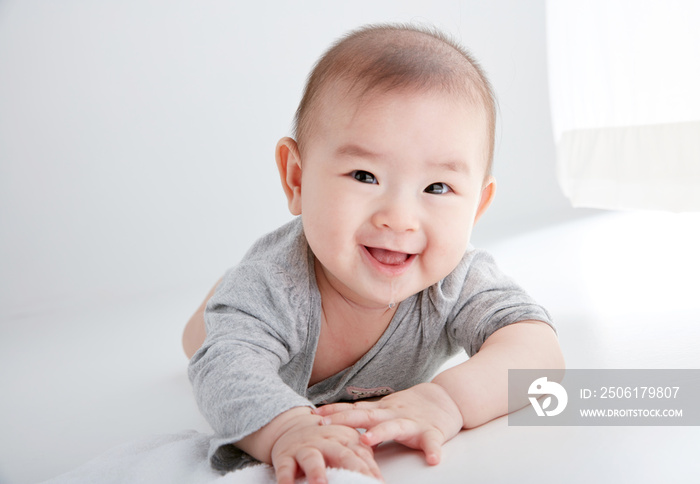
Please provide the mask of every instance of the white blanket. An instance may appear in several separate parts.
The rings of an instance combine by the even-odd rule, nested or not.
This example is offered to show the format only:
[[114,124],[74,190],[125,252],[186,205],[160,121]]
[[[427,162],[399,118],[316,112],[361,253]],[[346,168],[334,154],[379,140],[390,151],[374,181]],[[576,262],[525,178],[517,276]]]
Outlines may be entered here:
[[[67,484],[88,483],[115,484],[127,483],[132,484],[155,484],[159,483],[184,484],[275,483],[274,471],[267,465],[259,465],[223,475],[211,469],[207,457],[210,436],[193,431],[185,431],[177,434],[158,435],[122,445],[114,448],[72,471],[44,482],[44,484]],[[377,484],[379,481],[361,474],[341,469],[328,469],[329,484]],[[298,479],[296,483],[306,483],[306,479]]]

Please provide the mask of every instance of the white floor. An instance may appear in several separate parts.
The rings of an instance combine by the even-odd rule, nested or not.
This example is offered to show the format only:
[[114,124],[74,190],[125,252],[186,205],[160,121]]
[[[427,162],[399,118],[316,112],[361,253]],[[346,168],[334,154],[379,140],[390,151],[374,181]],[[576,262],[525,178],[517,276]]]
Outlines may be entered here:
[[[186,429],[210,431],[196,409],[186,375],[187,362],[180,347],[181,327],[209,288],[195,287],[173,294],[144,295],[142,299],[34,315],[0,323],[0,482],[21,484],[41,481],[72,469],[116,445],[150,435],[179,432]],[[695,309],[700,289],[700,216],[694,215],[640,214],[610,214],[530,233],[489,247],[501,265],[549,309],[558,324],[560,338],[569,368],[700,368],[700,317]],[[388,482],[564,482],[695,482],[700,472],[696,457],[700,444],[700,427],[509,427],[503,418],[462,434],[446,445],[443,464],[436,468],[426,467],[417,453],[390,445],[379,448],[378,459]]]

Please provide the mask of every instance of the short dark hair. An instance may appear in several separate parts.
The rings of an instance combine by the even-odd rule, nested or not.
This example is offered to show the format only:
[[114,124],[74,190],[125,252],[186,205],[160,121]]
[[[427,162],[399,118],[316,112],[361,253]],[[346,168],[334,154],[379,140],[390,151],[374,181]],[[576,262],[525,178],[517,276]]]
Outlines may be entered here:
[[304,142],[313,132],[312,114],[316,103],[327,87],[337,81],[349,82],[349,91],[356,91],[360,94],[382,90],[386,92],[402,88],[409,88],[417,90],[440,90],[465,96],[469,101],[483,107],[488,129],[487,175],[491,170],[495,140],[496,100],[489,82],[480,66],[467,50],[438,29],[404,24],[379,24],[366,26],[350,32],[330,47],[318,61],[308,77],[303,96],[296,112],[294,123],[294,135],[302,152]]

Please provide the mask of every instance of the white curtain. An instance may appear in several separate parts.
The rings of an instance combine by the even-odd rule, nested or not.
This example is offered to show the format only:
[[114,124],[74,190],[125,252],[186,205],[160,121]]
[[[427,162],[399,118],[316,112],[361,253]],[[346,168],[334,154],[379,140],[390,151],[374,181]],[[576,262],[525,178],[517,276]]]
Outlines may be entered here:
[[574,206],[616,209],[657,209],[675,211],[700,211],[700,0],[547,0],[547,31],[549,75],[553,128],[557,145],[557,171],[561,187]]

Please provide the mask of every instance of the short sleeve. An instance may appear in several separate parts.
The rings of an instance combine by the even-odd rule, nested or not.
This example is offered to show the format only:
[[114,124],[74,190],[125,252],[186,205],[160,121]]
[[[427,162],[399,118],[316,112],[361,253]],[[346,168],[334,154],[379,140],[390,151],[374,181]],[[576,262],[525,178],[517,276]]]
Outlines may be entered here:
[[445,284],[453,286],[452,292],[456,295],[456,300],[448,320],[448,333],[454,344],[463,347],[470,356],[478,352],[485,340],[498,329],[517,322],[527,320],[536,320],[545,322],[554,328],[550,315],[543,307],[538,304],[518,285],[498,268],[491,255],[481,250],[472,250],[464,258]]

